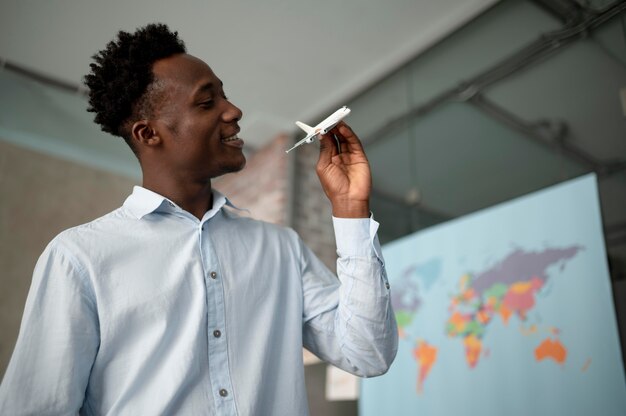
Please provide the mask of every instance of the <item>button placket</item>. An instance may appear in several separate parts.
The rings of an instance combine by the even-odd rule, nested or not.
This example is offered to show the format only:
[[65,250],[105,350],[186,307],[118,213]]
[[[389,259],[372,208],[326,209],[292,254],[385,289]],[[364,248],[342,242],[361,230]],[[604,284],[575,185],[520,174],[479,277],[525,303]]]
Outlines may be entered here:
[[[212,385],[217,387],[214,391],[214,399],[219,413],[230,414],[234,409],[234,403],[233,390],[230,369],[228,362],[227,341],[224,331],[226,324],[224,290],[224,281],[209,233],[200,231],[201,249],[203,253],[204,268],[207,272],[205,276],[207,312],[206,322],[207,336],[207,348],[209,368],[209,373]],[[208,224],[204,225],[206,231]]]

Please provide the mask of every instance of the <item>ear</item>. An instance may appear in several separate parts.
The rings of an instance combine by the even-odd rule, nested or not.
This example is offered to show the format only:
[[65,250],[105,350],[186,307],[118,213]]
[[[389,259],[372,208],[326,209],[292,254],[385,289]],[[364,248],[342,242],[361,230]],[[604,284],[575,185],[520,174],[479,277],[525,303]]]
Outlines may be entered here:
[[140,148],[146,146],[152,147],[157,146],[161,143],[161,139],[154,128],[153,128],[148,120],[141,120],[136,122],[132,125],[131,132],[133,140],[139,149]]

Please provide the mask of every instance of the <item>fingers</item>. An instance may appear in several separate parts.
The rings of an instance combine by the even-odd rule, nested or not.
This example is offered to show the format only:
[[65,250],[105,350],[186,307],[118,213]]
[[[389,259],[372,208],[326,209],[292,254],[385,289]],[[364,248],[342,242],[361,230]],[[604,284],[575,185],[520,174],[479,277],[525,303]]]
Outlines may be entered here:
[[342,121],[329,132],[337,137],[340,148],[342,152],[354,152],[356,151],[363,152],[362,144],[359,139],[349,126],[344,122]]
[[321,135],[320,138],[320,152],[318,162],[318,166],[326,166],[332,163],[332,158],[338,154],[338,150],[337,145],[334,139],[330,133],[329,134]]
[[364,150],[361,143],[357,136],[347,124],[343,121],[338,124],[326,134],[320,136],[320,153],[318,161],[318,167],[327,166],[332,163],[333,157],[341,154],[343,159],[344,154],[348,157],[349,154],[359,154],[365,158]]

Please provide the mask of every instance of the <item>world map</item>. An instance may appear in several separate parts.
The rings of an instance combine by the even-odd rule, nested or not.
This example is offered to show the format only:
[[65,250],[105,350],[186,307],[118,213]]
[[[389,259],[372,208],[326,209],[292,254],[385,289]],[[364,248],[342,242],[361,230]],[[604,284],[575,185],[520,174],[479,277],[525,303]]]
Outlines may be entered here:
[[624,416],[626,407],[626,381],[606,254],[597,182],[594,175],[587,175],[405,236],[382,246],[399,338],[396,359],[385,375],[362,380],[359,403],[360,416],[409,415],[447,416],[451,415],[512,416],[595,415]]
[[[528,314],[537,304],[537,296],[553,276],[547,270],[556,265],[562,272],[568,261],[576,256],[584,247],[578,245],[562,248],[548,248],[537,251],[514,250],[486,270],[462,275],[458,280],[458,288],[450,297],[446,320],[442,324],[443,330],[448,337],[456,339],[463,344],[467,366],[471,369],[477,366],[482,355],[489,356],[489,350],[484,348],[482,340],[488,332],[491,322],[498,318],[507,326],[514,315],[523,323],[528,322]],[[408,266],[395,284],[392,299],[401,342],[413,342],[412,354],[418,365],[416,392],[421,394],[429,373],[437,361],[438,347],[427,340],[407,331],[424,300],[420,292],[427,292],[439,276],[441,269],[439,260],[432,260],[426,263]],[[534,361],[550,360],[558,364],[563,364],[567,358],[567,348],[559,339],[559,328],[549,325],[543,325],[547,337],[541,337],[534,350]],[[519,328],[522,336],[541,335],[540,327],[533,323]],[[589,360],[584,366],[585,371],[590,364]]]

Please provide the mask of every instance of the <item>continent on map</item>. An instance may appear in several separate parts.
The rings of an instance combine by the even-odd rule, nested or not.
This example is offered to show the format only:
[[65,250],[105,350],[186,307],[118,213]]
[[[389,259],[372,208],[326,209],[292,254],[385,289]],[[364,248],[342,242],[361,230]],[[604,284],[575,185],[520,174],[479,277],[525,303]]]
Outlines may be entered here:
[[409,279],[403,279],[400,283],[394,285],[394,289],[391,293],[391,300],[395,315],[400,338],[406,338],[405,329],[411,322],[421,303],[421,299],[419,293],[419,288],[416,282]]
[[517,249],[510,254],[503,260],[486,271],[476,275],[476,278],[472,281],[472,286],[478,293],[482,293],[497,283],[501,283],[509,285],[518,282],[528,281],[535,276],[544,282],[548,279],[547,270],[549,267],[560,262],[563,268],[566,261],[576,256],[583,247],[579,246],[572,246],[572,247],[561,249],[547,249],[537,252],[527,252],[521,249]]
[[431,369],[437,358],[437,348],[423,340],[418,340],[413,351],[413,355],[417,362],[419,370],[418,372],[417,389],[417,393],[421,394],[423,390],[423,385]]
[[[547,270],[551,266],[560,263],[562,269],[566,261],[574,257],[582,249],[581,245],[560,249],[552,248],[537,252],[529,252],[517,249],[489,269],[476,275],[468,274],[462,276],[459,281],[459,291],[451,299],[448,319],[444,328],[449,336],[461,338],[465,349],[466,362],[471,369],[478,364],[483,349],[482,340],[490,323],[495,316],[499,316],[506,326],[512,316],[516,316],[522,321],[526,321],[528,312],[536,305],[536,294],[543,288],[550,277]],[[546,339],[536,350],[536,359],[540,361],[548,357],[560,363],[566,359],[566,348],[557,340]]]
[[555,361],[560,364],[562,364],[565,362],[567,355],[567,349],[563,345],[558,339],[552,339],[548,338],[543,340],[539,346],[535,350],[535,358],[538,362],[549,358]]
[[440,275],[441,271],[441,260],[435,258],[419,264],[412,264],[403,271],[401,279],[394,283],[394,289],[391,293],[391,300],[397,323],[400,338],[406,338],[406,327],[410,325],[422,302],[420,294],[420,285],[428,290]]

